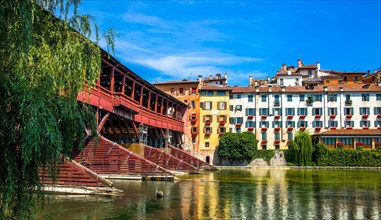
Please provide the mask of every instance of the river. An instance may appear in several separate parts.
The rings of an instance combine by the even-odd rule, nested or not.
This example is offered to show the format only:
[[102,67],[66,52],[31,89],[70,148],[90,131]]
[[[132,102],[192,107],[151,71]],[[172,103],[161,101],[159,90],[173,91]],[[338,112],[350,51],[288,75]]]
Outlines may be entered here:
[[[225,170],[218,172],[207,172],[197,175],[183,175],[173,182],[145,181],[113,181],[116,188],[124,190],[123,196],[115,197],[85,196],[48,196],[48,202],[38,215],[38,219],[150,219],[154,220],[167,219],[381,219],[381,172],[365,170],[332,170],[262,169],[238,170]],[[164,198],[156,198],[156,190],[164,191]]]

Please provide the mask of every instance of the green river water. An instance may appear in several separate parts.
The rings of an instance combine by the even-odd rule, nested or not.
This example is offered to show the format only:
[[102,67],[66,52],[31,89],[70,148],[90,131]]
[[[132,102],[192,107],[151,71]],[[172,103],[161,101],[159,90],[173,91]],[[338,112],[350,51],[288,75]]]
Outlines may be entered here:
[[[116,188],[124,190],[123,196],[115,197],[89,196],[49,196],[49,202],[41,212],[38,218],[43,219],[183,219],[381,219],[381,171],[357,170],[315,170],[281,169],[251,169],[249,170],[225,170],[218,172],[207,172],[197,175],[183,175],[173,182],[145,181],[113,181]],[[158,189],[164,192],[164,197],[159,199],[155,196]]]

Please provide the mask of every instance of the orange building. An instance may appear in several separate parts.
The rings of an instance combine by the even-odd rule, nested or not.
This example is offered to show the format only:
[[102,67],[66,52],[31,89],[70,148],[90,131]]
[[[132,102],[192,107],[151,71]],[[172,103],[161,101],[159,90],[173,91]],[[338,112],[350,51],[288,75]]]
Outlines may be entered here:
[[190,152],[198,151],[198,132],[200,112],[199,99],[199,93],[198,91],[201,86],[201,79],[190,81],[192,80],[171,81],[156,83],[154,83],[155,86],[166,93],[171,95],[188,105],[188,107],[185,113],[183,118],[184,124],[183,149]]

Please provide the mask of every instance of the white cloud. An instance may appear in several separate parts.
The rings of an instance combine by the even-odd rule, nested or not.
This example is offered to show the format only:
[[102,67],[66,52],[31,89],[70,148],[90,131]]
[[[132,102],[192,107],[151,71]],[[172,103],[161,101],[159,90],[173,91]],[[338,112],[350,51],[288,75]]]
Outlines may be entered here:
[[154,16],[147,15],[139,13],[132,13],[130,12],[123,15],[123,20],[130,23],[142,24],[151,26],[164,28],[168,28],[170,26],[164,20],[158,17]]

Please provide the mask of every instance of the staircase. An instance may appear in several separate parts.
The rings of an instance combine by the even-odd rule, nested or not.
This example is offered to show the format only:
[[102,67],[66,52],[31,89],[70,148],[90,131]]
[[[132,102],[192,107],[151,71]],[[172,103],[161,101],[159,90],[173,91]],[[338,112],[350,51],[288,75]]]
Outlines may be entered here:
[[197,158],[185,151],[170,145],[168,147],[170,150],[170,154],[175,157],[199,169],[210,170],[218,170],[215,167]]

